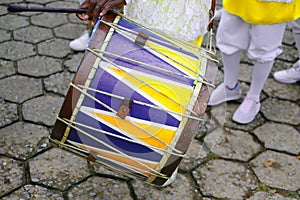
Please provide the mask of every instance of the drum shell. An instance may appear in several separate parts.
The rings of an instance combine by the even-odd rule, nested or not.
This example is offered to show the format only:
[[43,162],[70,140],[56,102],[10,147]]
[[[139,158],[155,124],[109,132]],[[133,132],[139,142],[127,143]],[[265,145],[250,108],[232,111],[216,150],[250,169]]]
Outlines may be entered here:
[[[69,137],[70,126],[60,120],[57,120],[50,137],[51,141],[66,149],[71,151],[76,154],[83,156],[92,161],[97,161],[94,152],[87,152],[85,148],[81,151],[80,147],[73,148],[74,144],[70,143],[70,135]],[[176,141],[173,141],[174,149],[181,152],[184,156],[199,126],[200,122],[199,120],[185,118],[180,124],[178,128]],[[76,111],[78,102],[82,98],[82,93],[73,87],[70,87],[67,94],[58,117],[60,119],[65,119],[72,120]],[[72,82],[75,85],[85,85],[87,80],[89,77],[97,58],[95,55],[90,52],[86,52],[83,57],[77,72]],[[163,155],[163,163],[161,160],[158,165],[154,170],[168,177],[170,177],[177,168],[183,156],[179,156],[172,150],[174,154]],[[197,97],[194,101],[193,105],[190,105],[191,109],[201,117],[205,111],[209,95],[209,87],[204,84],[198,84],[198,93]],[[89,46],[90,49],[100,49],[106,38],[109,33],[110,28],[102,22],[94,34]],[[162,186],[168,179],[153,175],[145,176],[141,176],[135,173],[126,173],[127,175],[139,177],[157,186]],[[207,68],[206,75],[211,77],[215,77],[216,65],[213,61],[208,61],[205,67]],[[108,21],[114,21],[116,14],[109,14],[104,19]],[[115,169],[120,172],[124,169]]]

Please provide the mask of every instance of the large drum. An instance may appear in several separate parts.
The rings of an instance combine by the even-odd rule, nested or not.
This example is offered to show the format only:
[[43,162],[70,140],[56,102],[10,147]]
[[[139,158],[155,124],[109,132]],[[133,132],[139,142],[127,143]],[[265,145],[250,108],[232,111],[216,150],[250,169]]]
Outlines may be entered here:
[[216,63],[211,54],[200,48],[191,44],[169,39],[119,15],[111,13],[100,20],[95,26],[89,46],[83,57],[77,72],[71,84],[53,130],[50,137],[51,141],[68,150],[85,157],[90,161],[102,164],[131,177],[137,177],[157,186],[163,186],[176,171],[180,162],[184,157],[193,138],[198,130],[202,115],[205,111],[209,97],[209,89],[217,70]]

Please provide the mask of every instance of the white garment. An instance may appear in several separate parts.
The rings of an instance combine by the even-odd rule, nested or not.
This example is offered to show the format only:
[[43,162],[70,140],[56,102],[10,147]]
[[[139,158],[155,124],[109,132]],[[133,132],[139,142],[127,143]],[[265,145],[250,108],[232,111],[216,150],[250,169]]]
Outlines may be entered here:
[[230,55],[240,50],[247,50],[249,58],[256,60],[259,62],[268,62],[274,60],[282,51],[280,48],[285,29],[285,23],[268,25],[258,25],[250,24],[242,20],[240,17],[230,14],[224,10],[218,27],[217,34],[217,45],[220,50],[224,53]]
[[151,29],[157,30],[165,34],[178,39],[187,41],[194,40],[199,36],[203,36],[206,32],[209,19],[210,0],[201,0],[203,1],[195,0],[126,0],[127,4],[124,10],[127,17]]

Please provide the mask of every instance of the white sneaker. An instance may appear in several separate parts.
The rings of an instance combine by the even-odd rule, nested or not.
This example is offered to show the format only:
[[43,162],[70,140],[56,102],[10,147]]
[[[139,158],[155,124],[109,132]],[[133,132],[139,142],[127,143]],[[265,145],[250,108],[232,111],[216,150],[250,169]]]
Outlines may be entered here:
[[247,97],[246,97],[242,103],[235,112],[233,116],[233,121],[237,122],[241,124],[245,124],[249,123],[254,120],[255,116],[256,116],[260,109],[260,102],[258,102],[251,98]]
[[295,82],[300,81],[300,60],[294,64],[292,68],[286,70],[282,70],[274,73],[273,75],[275,80],[279,82],[286,83],[297,83]]
[[237,84],[234,89],[230,89],[227,87],[226,87],[224,83],[222,83],[215,89],[213,91],[209,100],[208,105],[212,106],[220,104],[227,101],[236,100],[240,98],[241,97],[241,93],[240,86],[237,82]]
[[84,31],[80,36],[80,37],[72,41],[71,41],[69,45],[72,50],[77,51],[86,51],[84,50],[88,47],[88,43],[89,41],[90,35],[88,30]]

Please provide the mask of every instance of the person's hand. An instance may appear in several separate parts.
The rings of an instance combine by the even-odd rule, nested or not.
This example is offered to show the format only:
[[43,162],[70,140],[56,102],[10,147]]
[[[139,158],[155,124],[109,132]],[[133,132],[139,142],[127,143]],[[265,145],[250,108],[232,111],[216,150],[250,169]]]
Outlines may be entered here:
[[119,8],[127,4],[125,0],[87,0],[79,7],[83,8],[87,8],[88,9],[87,14],[77,14],[77,18],[78,17],[82,20],[91,20],[94,22],[96,21],[99,16],[103,16],[104,15],[110,10],[114,8]]

